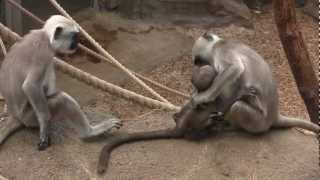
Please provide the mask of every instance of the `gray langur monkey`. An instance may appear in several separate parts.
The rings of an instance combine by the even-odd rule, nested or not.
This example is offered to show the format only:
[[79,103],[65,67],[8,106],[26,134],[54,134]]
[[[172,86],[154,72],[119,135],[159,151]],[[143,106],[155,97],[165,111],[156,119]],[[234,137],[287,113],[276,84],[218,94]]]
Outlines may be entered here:
[[259,54],[249,47],[241,43],[222,39],[214,34],[206,33],[195,42],[192,52],[194,59],[200,61],[208,63],[218,73],[209,88],[204,91],[198,93],[192,97],[192,102],[193,106],[208,104],[213,112],[222,112],[226,121],[235,126],[243,129],[251,133],[262,133],[267,131],[272,127],[298,127],[315,132],[320,130],[319,126],[313,123],[299,119],[284,116],[279,113],[278,100],[277,84],[273,76],[269,66]]
[[40,131],[40,141],[38,145],[38,150],[45,150],[50,144],[48,131],[48,127],[51,121],[65,119],[70,120],[75,127],[80,137],[85,138],[96,136],[109,131],[113,128],[120,128],[121,124],[120,120],[116,119],[111,119],[95,126],[91,126],[86,116],[76,101],[69,95],[56,87],[56,79],[53,60],[55,53],[71,54],[77,50],[79,29],[73,22],[62,16],[58,15],[52,15],[46,22],[43,28],[31,31],[15,44],[11,48],[6,57],[1,67],[0,74],[0,90],[7,104],[10,116],[5,120],[4,125],[0,129],[0,144],[13,132],[22,126],[29,127],[39,127]]
[[264,61],[262,57],[246,45],[228,40],[224,40],[213,34],[206,33],[195,42],[193,49],[194,63],[192,78],[192,83],[196,89],[190,101],[177,113],[172,116],[176,124],[174,128],[170,128],[162,130],[124,134],[119,135],[110,139],[100,152],[97,172],[101,174],[106,171],[112,150],[122,144],[146,140],[163,139],[183,139],[196,140],[207,136],[216,125],[228,123],[237,128],[242,128],[250,133],[257,134],[268,131],[272,127],[300,127],[315,132],[320,130],[319,126],[310,122],[280,115],[278,109],[278,98],[276,82],[273,77],[268,64]]

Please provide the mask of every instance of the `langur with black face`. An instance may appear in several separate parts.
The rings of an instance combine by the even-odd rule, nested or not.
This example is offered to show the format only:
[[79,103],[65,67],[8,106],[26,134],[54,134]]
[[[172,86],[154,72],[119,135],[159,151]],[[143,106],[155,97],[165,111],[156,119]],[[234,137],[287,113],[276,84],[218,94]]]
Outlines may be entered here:
[[3,123],[0,129],[0,144],[13,132],[21,127],[39,127],[40,131],[40,141],[38,145],[38,150],[44,150],[50,145],[48,128],[51,121],[65,119],[70,121],[76,129],[80,138],[87,138],[101,134],[109,131],[113,128],[120,128],[121,122],[117,119],[110,119],[95,126],[91,126],[87,118],[76,101],[69,95],[56,87],[56,78],[54,68],[54,57],[55,53],[70,54],[75,52],[77,48],[79,29],[73,22],[62,16],[58,15],[54,15],[49,18],[41,29],[33,30],[22,38],[22,40],[13,45],[5,58],[0,71],[0,90],[8,106],[9,117]]

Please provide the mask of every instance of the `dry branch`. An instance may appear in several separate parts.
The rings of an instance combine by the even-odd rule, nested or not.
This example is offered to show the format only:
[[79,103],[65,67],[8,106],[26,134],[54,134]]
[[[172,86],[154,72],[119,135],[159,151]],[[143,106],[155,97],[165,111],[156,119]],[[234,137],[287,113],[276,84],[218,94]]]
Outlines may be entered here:
[[312,122],[317,123],[319,122],[318,115],[318,81],[314,70],[311,62],[309,56],[308,52],[298,25],[296,20],[295,5],[294,0],[274,0],[274,16],[277,26],[280,38],[288,60],[290,66],[298,88],[299,92],[303,99]]

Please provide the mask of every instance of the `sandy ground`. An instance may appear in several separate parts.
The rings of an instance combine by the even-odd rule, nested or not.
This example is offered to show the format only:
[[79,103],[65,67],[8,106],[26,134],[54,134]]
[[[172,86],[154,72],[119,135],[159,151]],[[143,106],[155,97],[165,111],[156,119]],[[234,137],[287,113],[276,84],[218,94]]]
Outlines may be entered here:
[[[54,143],[49,149],[43,152],[38,152],[35,147],[38,140],[37,130],[21,130],[9,138],[0,148],[0,174],[9,179],[118,179],[123,180],[158,179],[162,180],[173,179],[185,180],[198,179],[237,180],[316,180],[320,179],[320,173],[318,163],[318,147],[316,138],[311,135],[305,135],[294,129],[273,131],[261,136],[253,136],[243,132],[226,132],[206,139],[200,142],[192,142],[181,140],[163,140],[131,144],[122,146],[113,152],[108,172],[102,177],[96,175],[97,158],[102,147],[107,138],[100,138],[96,141],[88,142],[81,142],[68,127],[60,128],[61,123],[57,123],[56,132],[53,137]],[[179,27],[172,25],[152,25],[155,29],[148,31],[129,31],[133,33],[149,35],[154,31],[169,30],[182,34],[186,37],[194,39],[207,30],[214,32],[223,37],[236,39],[246,43],[258,51],[270,64],[279,83],[280,105],[280,110],[283,114],[308,119],[306,111],[298,92],[288,66],[286,58],[277,35],[277,31],[269,8],[269,13],[254,17],[255,30],[249,30],[232,25],[227,27],[210,29]],[[96,121],[106,119],[101,113],[110,113],[124,120],[124,125],[121,131],[127,132],[143,131],[168,127],[173,125],[171,114],[146,108],[130,102],[97,91],[94,99],[83,108],[89,112],[93,112],[90,117]],[[191,73],[191,63],[190,54],[187,52],[159,64],[150,70],[141,72],[151,78],[168,86],[187,93],[191,91],[190,77]],[[299,12],[298,19],[312,60],[316,68],[318,58],[317,44],[318,39],[315,21]],[[177,105],[183,104],[184,100],[174,95],[158,90],[161,94]],[[141,88],[126,80],[117,83],[124,87],[145,94]],[[133,29],[130,24],[124,24],[125,29]],[[77,59],[73,64],[78,64],[82,60]],[[182,50],[188,46],[181,43]],[[154,51],[150,56],[157,56]],[[157,42],[149,42],[151,46]],[[116,27],[116,31],[122,28]],[[99,36],[97,31],[94,35]],[[86,65],[82,65],[84,70]],[[81,22],[85,24],[89,22]]]

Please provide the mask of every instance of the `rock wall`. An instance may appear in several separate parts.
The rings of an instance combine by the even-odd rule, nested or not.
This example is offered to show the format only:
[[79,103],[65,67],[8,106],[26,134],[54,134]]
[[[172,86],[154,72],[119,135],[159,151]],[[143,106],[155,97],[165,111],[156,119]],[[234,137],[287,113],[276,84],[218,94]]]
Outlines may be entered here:
[[218,26],[239,20],[239,18],[245,20],[250,20],[250,12],[246,5],[240,0],[223,0],[225,1],[217,0],[105,0],[100,3],[103,10],[112,11],[119,13],[123,16],[128,18],[137,19],[142,19],[146,20],[148,19],[158,21],[170,21],[176,23],[191,24],[209,24],[212,26]]

